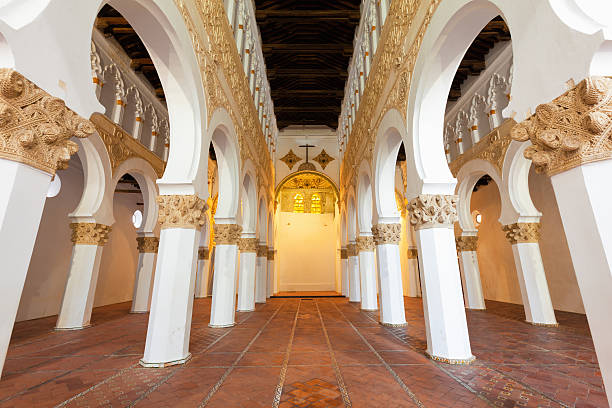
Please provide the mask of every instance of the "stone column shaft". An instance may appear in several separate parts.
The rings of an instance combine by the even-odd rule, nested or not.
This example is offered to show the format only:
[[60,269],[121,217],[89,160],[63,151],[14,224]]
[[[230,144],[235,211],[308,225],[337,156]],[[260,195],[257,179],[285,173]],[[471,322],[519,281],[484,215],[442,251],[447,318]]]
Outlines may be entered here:
[[357,247],[359,254],[360,287],[361,291],[361,309],[371,311],[378,309],[377,292],[377,277],[374,252],[375,248],[374,240],[372,236],[361,236],[357,238]]
[[256,266],[255,289],[255,303],[266,303],[267,293],[267,286],[268,282],[267,275],[267,257],[268,249],[266,245],[259,244],[257,249]]
[[268,284],[268,288],[267,297],[270,298],[274,293],[274,282],[275,278],[274,261],[274,248],[270,247],[267,254],[267,268]]
[[242,228],[238,225],[234,224],[215,224],[215,238],[216,244],[215,251],[212,304],[211,309],[211,317],[209,326],[214,327],[229,327],[235,325],[236,295],[236,287],[238,259],[238,246]]
[[255,296],[256,256],[259,243],[257,238],[244,237],[239,240],[240,262],[240,266],[238,292],[238,300],[237,311],[244,312],[255,310]]
[[474,235],[465,235],[456,238],[456,243],[459,259],[459,264],[463,286],[463,292],[465,307],[471,309],[482,310],[486,309],[480,275],[477,254],[477,249],[478,237]]
[[418,248],[408,248],[408,254],[407,265],[408,267],[409,281],[408,285],[409,289],[408,297],[421,297],[421,282],[419,270],[418,259]]
[[153,277],[156,259],[159,243],[159,238],[152,236],[143,236],[137,238],[139,254],[131,311],[131,313],[144,313],[150,310],[151,295],[153,286]]
[[195,298],[205,298],[208,296],[209,288],[210,260],[209,261],[210,253],[208,247],[199,247],[198,252],[198,262],[196,279],[195,292]]
[[342,247],[341,250],[341,292],[342,296],[347,297],[349,296],[349,272],[348,255],[348,251],[346,247]]
[[360,282],[359,265],[358,252],[355,243],[349,243],[347,247],[348,256],[348,260],[349,296],[349,302],[360,302],[361,300]]

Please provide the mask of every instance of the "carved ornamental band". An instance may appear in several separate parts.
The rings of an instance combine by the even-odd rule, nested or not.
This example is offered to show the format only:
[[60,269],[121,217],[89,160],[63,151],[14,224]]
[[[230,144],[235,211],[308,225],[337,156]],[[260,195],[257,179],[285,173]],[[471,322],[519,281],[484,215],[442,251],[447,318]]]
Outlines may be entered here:
[[460,236],[456,238],[456,246],[458,252],[468,252],[477,250],[478,242],[478,236]]
[[138,249],[139,253],[158,253],[159,238],[155,237],[138,237],[136,238],[138,245]]
[[535,243],[539,242],[540,238],[540,223],[514,223],[516,224],[504,225],[502,228],[506,235],[506,239],[513,245],[519,243]]
[[273,261],[274,259],[274,251],[275,253],[274,249],[269,249],[267,255],[267,260],[269,261]]
[[199,229],[204,225],[205,219],[205,213],[207,209],[207,203],[196,195],[163,195],[156,198],[159,205],[159,214],[158,221],[161,225],[161,229],[174,228],[180,228]]
[[349,243],[347,246],[347,253],[348,257],[351,257],[358,256],[358,254],[357,245],[353,243]]
[[259,240],[256,238],[240,238],[239,243],[239,250],[242,252],[247,252],[256,253],[258,249],[259,245]]
[[348,252],[347,248],[341,248],[341,259],[348,259]]
[[217,245],[238,245],[242,228],[241,226],[234,224],[216,224],[214,228],[215,240]]
[[357,237],[356,243],[358,251],[361,252],[371,252],[375,250],[376,245],[372,236],[359,236],[361,237]]
[[458,196],[450,195],[420,195],[410,202],[410,222],[417,230],[431,228],[452,228],[454,223],[458,220],[456,204],[457,206]]
[[408,254],[408,259],[418,259],[418,249],[416,248],[411,248],[407,250]]
[[73,136],[80,138],[86,138],[96,130],[91,122],[82,118],[66,107],[63,101],[50,95],[12,69],[2,68],[0,72],[0,157],[6,159],[26,164],[51,174],[55,174],[56,170],[67,168],[71,156],[79,150],[77,144],[69,139]]
[[208,260],[209,258],[209,248],[205,247],[199,247],[198,252],[198,259],[201,260]]
[[401,238],[401,224],[379,224],[372,227],[373,238],[377,246],[386,244],[399,245]]
[[76,245],[91,245],[104,246],[108,240],[111,229],[111,227],[106,225],[94,223],[71,223],[70,227],[72,230],[72,235],[71,240]]
[[520,142],[530,140],[532,144],[523,152],[526,158],[532,160],[537,172],[545,172],[550,176],[563,172],[583,164],[612,158],[612,78],[604,77],[590,77],[582,81],[573,88],[549,103],[539,105],[534,115],[514,127],[512,131],[512,138]]
[[268,254],[268,247],[264,245],[259,245],[257,249],[257,257],[262,257],[267,258]]

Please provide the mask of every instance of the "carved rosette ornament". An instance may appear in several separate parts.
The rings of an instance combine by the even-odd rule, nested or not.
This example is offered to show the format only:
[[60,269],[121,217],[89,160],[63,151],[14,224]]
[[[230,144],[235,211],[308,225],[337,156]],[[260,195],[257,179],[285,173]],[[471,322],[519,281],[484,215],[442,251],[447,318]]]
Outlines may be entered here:
[[89,245],[104,246],[108,240],[111,229],[111,227],[106,225],[94,223],[71,223],[70,226],[72,233],[71,239],[74,245]]
[[358,256],[358,254],[357,245],[353,243],[349,243],[347,246],[347,256],[350,257]]
[[215,239],[216,245],[238,245],[240,240],[240,235],[242,231],[242,227],[238,225],[234,224],[215,224],[214,229]]
[[260,257],[267,258],[268,254],[268,247],[264,245],[259,245],[257,248],[257,257]]
[[455,238],[457,250],[459,252],[470,252],[470,251],[474,252],[477,250],[478,242],[478,236],[460,236]]
[[139,253],[157,253],[159,244],[159,238],[155,237],[138,237],[136,238],[138,245],[138,249]]
[[538,243],[540,239],[540,231],[541,223],[514,223],[516,224],[504,225],[502,228],[506,235],[506,239],[513,245],[519,243]]
[[209,248],[207,247],[199,247],[198,252],[198,260],[208,260],[209,258]]
[[16,71],[6,68],[0,68],[0,158],[6,159],[26,164],[51,174],[55,174],[56,170],[67,168],[71,156],[79,150],[77,144],[69,139],[73,136],[80,138],[86,138],[96,130],[91,122],[82,118],[71,110],[67,108],[62,100],[52,96],[41,89]]
[[420,195],[410,202],[410,221],[416,230],[431,228],[452,228],[454,223],[458,221],[457,207],[458,196],[452,195]]
[[372,227],[373,239],[377,245],[383,245],[388,244],[395,245],[399,245],[401,238],[401,224],[378,224]]
[[563,172],[583,164],[612,158],[612,77],[589,77],[551,102],[538,106],[534,115],[514,127],[511,134],[513,139],[521,142],[530,140],[532,144],[523,152],[526,158],[532,160],[537,172],[544,172],[550,176]]
[[357,237],[356,242],[357,248],[359,252],[373,252],[375,249],[376,245],[374,241],[374,237],[370,236],[359,236],[361,237]]
[[239,250],[242,252],[247,252],[256,253],[258,249],[259,245],[259,240],[256,238],[240,238],[238,245],[239,245]]
[[269,261],[273,261],[274,259],[274,249],[270,248],[267,253],[267,260]]
[[346,248],[341,248],[341,259],[348,259],[348,249]]
[[164,195],[158,196],[157,201],[159,205],[159,212],[158,221],[161,225],[161,229],[174,228],[180,228],[199,229],[204,225],[206,217],[205,213],[208,207],[205,201],[196,195]]

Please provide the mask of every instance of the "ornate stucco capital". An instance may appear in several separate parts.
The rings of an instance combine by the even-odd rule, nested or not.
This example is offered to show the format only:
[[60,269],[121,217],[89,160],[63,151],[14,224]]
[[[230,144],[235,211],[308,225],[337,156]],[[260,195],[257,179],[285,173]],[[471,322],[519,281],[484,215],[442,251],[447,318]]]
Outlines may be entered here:
[[215,236],[215,241],[217,245],[238,245],[240,240],[240,235],[242,231],[242,227],[240,225],[232,224],[215,224],[214,230]]
[[353,243],[349,243],[347,246],[347,256],[350,257],[358,256],[358,254],[357,245]]
[[372,227],[373,239],[377,245],[382,245],[386,244],[399,245],[401,238],[401,224],[378,224]]
[[238,245],[241,252],[247,252],[256,253],[258,249],[259,245],[259,240],[256,238],[240,238]]
[[418,259],[418,252],[417,248],[410,248],[407,250],[408,254],[408,259]]
[[16,71],[6,68],[0,68],[0,158],[11,160],[26,164],[51,174],[55,174],[56,170],[66,169],[71,156],[79,150],[76,143],[69,140],[72,136],[83,138],[87,137],[95,131],[93,124],[70,110],[61,99],[52,96],[38,87]]
[[159,244],[159,238],[155,237],[137,237],[138,249],[139,253],[157,253]]
[[268,254],[268,247],[264,245],[258,245],[257,250],[257,257],[262,257],[267,258]]
[[478,242],[478,236],[460,236],[455,238],[457,250],[459,252],[468,252],[477,250]]
[[563,172],[583,164],[612,158],[612,77],[589,77],[551,102],[538,106],[534,115],[514,127],[511,134],[513,139],[519,141],[531,140],[532,145],[523,152],[526,158],[532,160],[537,172],[544,172],[550,176]]
[[269,248],[267,253],[267,257],[268,261],[273,261],[274,259],[274,254],[275,250],[273,248]]
[[348,252],[347,248],[341,248],[341,259],[348,259]]
[[452,228],[454,223],[458,221],[457,206],[458,196],[452,195],[427,195],[423,194],[413,199],[410,203],[410,221],[416,230],[431,228]]
[[201,228],[204,224],[206,216],[205,213],[208,207],[205,201],[196,195],[163,195],[158,197],[157,201],[159,205],[159,214],[158,221],[161,225],[161,229],[176,228],[182,228],[197,229]]
[[359,236],[361,237],[357,237],[356,242],[357,248],[359,252],[371,252],[375,250],[376,245],[374,241],[374,237],[370,236]]
[[111,227],[103,224],[91,223],[71,223],[70,226],[72,233],[71,239],[74,245],[89,245],[104,246],[108,240],[111,229]]
[[198,260],[208,260],[209,258],[209,248],[207,247],[199,247],[198,252]]
[[513,245],[519,243],[538,243],[540,239],[540,231],[541,223],[514,223],[516,224],[504,225],[502,228],[506,235],[506,239]]

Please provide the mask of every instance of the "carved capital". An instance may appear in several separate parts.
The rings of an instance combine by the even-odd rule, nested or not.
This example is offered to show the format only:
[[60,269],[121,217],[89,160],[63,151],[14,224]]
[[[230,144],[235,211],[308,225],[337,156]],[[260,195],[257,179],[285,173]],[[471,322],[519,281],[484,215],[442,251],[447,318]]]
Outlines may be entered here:
[[563,172],[583,164],[612,158],[612,77],[589,77],[551,102],[538,106],[534,115],[514,127],[511,134],[513,139],[521,142],[530,140],[532,144],[523,152],[526,158],[532,160],[537,172],[544,172],[550,176]]
[[268,254],[268,247],[264,245],[259,245],[257,248],[257,257],[263,257],[267,258]]
[[375,250],[376,245],[374,241],[374,237],[370,236],[359,236],[361,237],[357,237],[356,242],[357,248],[359,252],[371,252]]
[[341,248],[341,259],[348,259],[348,252],[347,248]]
[[215,240],[217,245],[239,245],[240,235],[242,230],[241,226],[234,224],[215,224],[214,230],[215,234]]
[[455,238],[457,250],[459,252],[468,252],[477,250],[478,242],[478,236],[460,236]]
[[208,260],[209,258],[209,248],[207,247],[199,247],[198,252],[198,259],[201,260]]
[[247,252],[256,253],[258,249],[259,245],[259,240],[256,238],[240,238],[238,245],[239,245],[239,250],[242,252]]
[[407,250],[408,259],[418,259],[418,252],[417,248],[411,248]]
[[401,238],[401,224],[378,224],[372,227],[373,238],[377,246],[386,244],[399,245]]
[[155,237],[138,237],[136,238],[138,245],[138,251],[141,253],[157,253],[159,244],[159,238]]
[[26,164],[51,174],[55,174],[56,170],[67,168],[71,156],[79,150],[76,143],[69,140],[72,136],[83,138],[87,137],[95,131],[93,124],[67,108],[62,100],[52,96],[38,87],[16,71],[6,68],[0,68],[0,158],[11,160]]
[[540,238],[540,231],[541,223],[514,223],[516,224],[504,225],[502,228],[506,235],[506,239],[513,245],[519,243],[535,243],[539,242]]
[[347,246],[347,256],[350,257],[358,256],[358,254],[357,245],[353,243],[349,243]]
[[267,257],[268,261],[273,261],[274,259],[274,254],[275,252],[273,248],[271,248],[268,250]]
[[106,225],[94,223],[71,223],[70,227],[72,230],[72,235],[71,240],[76,245],[91,245],[104,246],[108,240],[111,229],[111,227]]
[[410,221],[416,230],[430,228],[452,228],[454,223],[458,220],[456,204],[457,206],[458,196],[452,195],[420,195],[410,202]]
[[199,229],[204,225],[207,206],[206,202],[196,195],[164,195],[158,196],[157,201],[159,205],[159,214],[158,221],[161,225],[161,229],[174,228],[182,228]]

